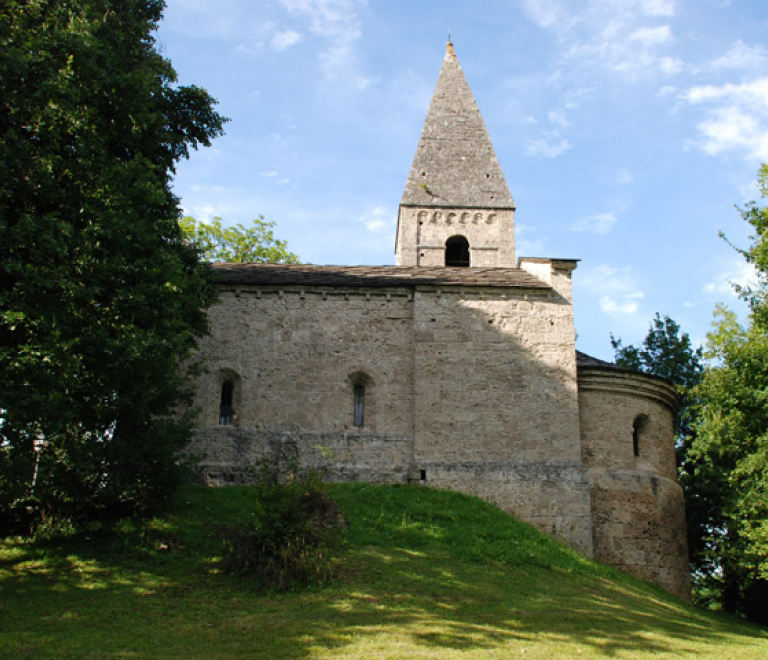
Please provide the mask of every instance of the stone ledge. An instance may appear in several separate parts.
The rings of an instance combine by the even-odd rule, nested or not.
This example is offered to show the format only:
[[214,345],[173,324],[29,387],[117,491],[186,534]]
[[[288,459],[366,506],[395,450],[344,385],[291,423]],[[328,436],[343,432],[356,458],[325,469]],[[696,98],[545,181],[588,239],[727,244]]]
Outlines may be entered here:
[[675,412],[679,406],[680,398],[674,387],[662,378],[623,369],[615,365],[597,366],[586,366],[580,363],[577,370],[579,390],[609,392],[635,397],[644,397],[661,403]]

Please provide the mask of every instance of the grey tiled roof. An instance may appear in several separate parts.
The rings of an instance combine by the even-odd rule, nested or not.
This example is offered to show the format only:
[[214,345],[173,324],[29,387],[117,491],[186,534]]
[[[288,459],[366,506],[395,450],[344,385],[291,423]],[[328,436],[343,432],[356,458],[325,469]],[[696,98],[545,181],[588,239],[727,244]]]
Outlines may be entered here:
[[591,367],[629,371],[634,371],[620,366],[613,363],[601,360],[577,350],[576,352],[577,366],[582,367]]
[[453,48],[449,43],[400,205],[411,206],[467,208],[514,209],[514,203],[477,104],[465,78]]
[[453,286],[508,287],[542,290],[548,290],[552,288],[524,270],[517,268],[471,268],[376,266],[337,266],[213,263],[212,267],[216,281],[221,284],[292,286],[379,287],[410,287],[430,285]]

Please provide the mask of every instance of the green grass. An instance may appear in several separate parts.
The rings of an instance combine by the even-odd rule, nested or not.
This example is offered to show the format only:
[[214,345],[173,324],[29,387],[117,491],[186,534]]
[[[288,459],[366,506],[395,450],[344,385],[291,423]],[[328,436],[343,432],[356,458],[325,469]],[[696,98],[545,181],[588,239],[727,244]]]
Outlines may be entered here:
[[330,487],[351,523],[340,567],[341,578],[332,585],[298,593],[261,595],[245,581],[220,573],[216,525],[247,519],[254,492],[248,488],[186,489],[177,497],[171,514],[141,530],[125,526],[118,535],[46,544],[10,540],[0,543],[0,658],[31,658],[389,658],[698,658],[723,660],[768,658],[768,630],[694,608],[659,590],[587,560],[477,499],[419,487],[390,487],[350,484]]

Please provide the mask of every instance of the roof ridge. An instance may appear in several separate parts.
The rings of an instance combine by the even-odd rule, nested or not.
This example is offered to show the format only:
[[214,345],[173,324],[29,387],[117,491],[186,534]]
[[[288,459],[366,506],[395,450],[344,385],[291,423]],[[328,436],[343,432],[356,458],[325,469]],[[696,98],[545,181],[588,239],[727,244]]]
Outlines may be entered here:
[[460,268],[405,266],[321,266],[308,264],[239,264],[215,263],[211,265],[216,282],[223,285],[258,285],[301,286],[305,285],[363,287],[439,285],[447,286],[506,287],[546,291],[551,290],[551,286],[522,269],[514,267]]

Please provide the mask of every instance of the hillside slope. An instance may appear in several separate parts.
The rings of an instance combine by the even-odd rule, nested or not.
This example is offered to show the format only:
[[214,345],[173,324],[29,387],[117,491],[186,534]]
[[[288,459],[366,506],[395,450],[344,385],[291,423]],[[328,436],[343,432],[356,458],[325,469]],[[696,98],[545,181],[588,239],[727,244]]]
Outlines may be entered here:
[[171,514],[140,531],[126,526],[117,537],[84,539],[54,544],[26,544],[11,540],[0,543],[0,646],[3,658],[495,658],[675,658],[750,659],[768,657],[768,631],[728,617],[702,612],[659,590],[593,563],[478,499],[427,488],[346,484],[329,487],[349,519],[348,541],[339,568],[342,578],[329,587],[299,593],[261,595],[244,581],[221,574],[218,565],[220,549],[214,530],[222,523],[247,519],[254,503],[251,488],[188,489],[179,494]]

